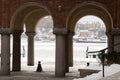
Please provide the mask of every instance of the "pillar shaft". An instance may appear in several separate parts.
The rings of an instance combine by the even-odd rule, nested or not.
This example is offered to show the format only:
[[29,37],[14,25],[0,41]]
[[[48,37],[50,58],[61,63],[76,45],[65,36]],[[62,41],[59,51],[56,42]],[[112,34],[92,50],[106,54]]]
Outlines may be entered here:
[[68,40],[69,42],[68,35],[67,33],[65,40],[65,60],[66,58],[65,62],[66,61],[65,65],[66,63],[66,67],[65,70],[66,68],[66,73],[69,72],[69,45]]
[[10,35],[6,34],[2,34],[1,37],[1,75],[10,75]]
[[68,38],[68,55],[69,53],[68,62],[69,66],[73,66],[73,37],[74,33],[69,33]]
[[34,37],[35,33],[26,33],[28,37],[28,64],[29,66],[33,66],[34,64]]
[[7,76],[5,75],[10,75],[10,35],[12,31],[13,30],[11,30],[8,28],[2,28],[1,30],[0,28],[1,38],[1,68],[0,75],[2,75]]
[[62,35],[56,35],[56,61],[55,66],[56,64],[55,69],[55,76],[58,77],[64,77],[65,75],[66,70],[65,72],[66,65],[66,62],[65,55],[66,57],[65,52],[66,54],[65,48],[65,44],[66,36]]
[[[108,39],[108,46],[110,46],[114,45],[114,39],[113,35],[107,35]],[[110,52],[114,51],[114,46],[110,48],[109,47],[108,52]]]
[[19,32],[14,33],[13,36],[13,58],[12,71],[21,71],[21,32],[17,31]]
[[[111,31],[111,33],[107,34],[108,38],[108,43],[109,45],[108,46],[120,43],[120,29],[118,28],[113,28]],[[116,45],[118,46],[114,46],[110,48],[109,47],[109,52],[115,51],[120,52],[120,48],[119,50],[120,45]]]
[[66,35],[66,46],[65,44],[66,48],[65,46],[66,54],[65,52],[66,56],[66,72],[69,72],[69,67],[72,66],[73,66],[73,34],[74,33],[70,32]]
[[[114,35],[114,44],[116,44],[120,43],[120,34],[118,35]],[[119,52],[120,52],[120,45],[116,45],[118,46],[114,46],[114,51]]]

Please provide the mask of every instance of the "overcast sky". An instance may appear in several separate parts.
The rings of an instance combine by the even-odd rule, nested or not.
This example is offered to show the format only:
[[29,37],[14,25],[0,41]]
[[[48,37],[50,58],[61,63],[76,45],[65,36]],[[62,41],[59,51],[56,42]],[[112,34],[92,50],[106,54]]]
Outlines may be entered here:
[[87,15],[89,16],[82,17],[78,22],[82,23],[86,23],[86,22],[90,23],[95,22],[101,22],[99,23],[104,24],[102,20],[101,19],[97,17],[92,15]]

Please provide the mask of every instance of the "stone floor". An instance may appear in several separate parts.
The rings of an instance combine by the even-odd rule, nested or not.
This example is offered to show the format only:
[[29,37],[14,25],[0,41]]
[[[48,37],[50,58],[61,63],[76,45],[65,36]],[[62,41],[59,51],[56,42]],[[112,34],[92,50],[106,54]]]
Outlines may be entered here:
[[[29,71],[31,72],[27,71],[23,71],[21,72],[11,72],[11,75],[9,76],[0,76],[0,80],[73,80],[75,78],[79,78],[79,74],[74,72],[73,73],[71,72],[66,74],[66,77],[64,77],[56,78],[54,75],[55,73],[51,71],[50,72],[46,71],[42,72],[37,72]],[[120,80],[120,72],[117,73],[107,77],[105,77],[99,80]]]
[[[76,74],[71,72],[72,73],[68,73],[67,72],[66,77],[61,77],[59,78],[55,77],[54,73],[55,75],[55,73],[50,71],[50,72],[45,71],[43,72],[27,72],[29,71],[25,72],[27,71],[23,71],[21,72],[11,72],[11,75],[9,76],[0,76],[0,80],[73,80],[75,78],[79,78],[79,73],[77,76]],[[74,76],[74,74],[75,74],[75,75]]]

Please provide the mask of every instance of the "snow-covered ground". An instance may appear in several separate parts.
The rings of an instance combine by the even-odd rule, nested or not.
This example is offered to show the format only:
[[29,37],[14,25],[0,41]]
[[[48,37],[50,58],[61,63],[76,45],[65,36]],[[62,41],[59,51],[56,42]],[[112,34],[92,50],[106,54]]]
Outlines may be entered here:
[[[27,43],[23,41],[21,45],[22,45],[21,47],[21,51],[23,52],[22,47],[23,46],[25,47],[25,58],[22,57],[22,62],[21,60],[22,66],[22,70],[28,70],[35,71],[37,66],[37,62],[39,61],[43,62],[41,63],[42,65],[44,70],[48,71],[52,70],[50,71],[55,71],[55,42],[48,43],[46,42],[47,43],[39,42],[35,42],[35,66],[28,67],[27,64]],[[100,50],[106,48],[106,43],[93,43],[95,44],[91,43],[74,43],[73,46],[74,62],[74,66],[70,68],[70,71],[78,72],[78,76],[79,74],[78,69],[84,68],[85,70],[85,68],[92,69],[102,69],[102,65],[101,67],[97,62],[99,61],[97,59],[89,58],[86,59],[86,53],[85,55],[87,47],[89,47],[89,51],[95,51]],[[120,71],[120,65],[115,64],[110,66],[105,67],[105,76],[107,76],[111,75]],[[88,76],[84,78],[77,78],[73,80],[100,80],[98,79],[102,78],[102,71],[98,72],[100,73],[96,73]],[[86,62],[88,62],[89,61],[91,63],[89,67],[86,67]]]
[[[120,65],[117,64],[114,64],[110,66],[107,66],[105,67],[105,77],[109,76],[118,72],[120,72]],[[95,74],[89,75],[89,76],[83,78],[75,79],[74,80],[100,80],[102,78],[102,71],[100,71],[99,73],[94,73]],[[100,69],[100,67],[92,66],[92,67],[90,67],[90,70],[92,68],[92,69]],[[88,67],[89,68],[89,67]]]
[[[70,76],[74,77],[74,79],[72,80],[100,80],[102,77],[103,79],[102,75],[102,66],[99,64],[94,61],[96,60],[91,60],[91,63],[89,67],[86,66],[86,62],[91,59],[86,60],[88,59],[82,59],[82,61],[73,63],[76,64],[72,67],[70,67]],[[105,77],[110,76],[113,74],[118,73],[116,72],[120,72],[120,65],[116,64],[114,64],[110,66],[105,66]],[[46,72],[54,72],[55,70],[55,62],[53,61],[46,61],[42,60],[42,64],[41,62],[43,69],[43,71]],[[41,58],[37,57],[36,58],[36,62],[34,66],[27,66],[27,58],[22,58],[22,68],[21,66],[22,70],[23,71],[31,71],[35,72],[37,68],[37,61]],[[83,69],[81,68],[86,69],[90,69],[101,70],[99,73],[95,73],[91,75],[87,76],[83,78],[79,78],[79,74],[78,69]],[[53,75],[54,75],[54,73],[50,73]],[[65,78],[64,80],[66,80]]]

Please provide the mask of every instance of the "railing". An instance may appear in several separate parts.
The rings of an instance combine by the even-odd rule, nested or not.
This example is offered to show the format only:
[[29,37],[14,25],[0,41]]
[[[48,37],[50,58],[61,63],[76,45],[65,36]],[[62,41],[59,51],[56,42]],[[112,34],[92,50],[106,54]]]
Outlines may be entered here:
[[[112,47],[120,45],[120,43],[119,43],[109,46],[108,47],[98,51],[92,51],[87,53],[97,53],[102,52],[100,53],[104,54],[106,50]],[[102,76],[104,77],[105,76],[104,71],[104,66],[105,58],[103,54],[102,59]]]

